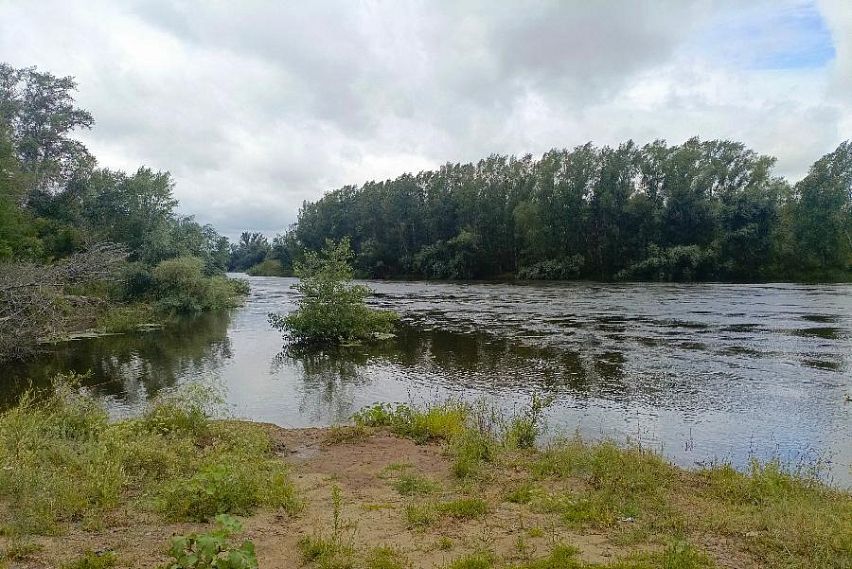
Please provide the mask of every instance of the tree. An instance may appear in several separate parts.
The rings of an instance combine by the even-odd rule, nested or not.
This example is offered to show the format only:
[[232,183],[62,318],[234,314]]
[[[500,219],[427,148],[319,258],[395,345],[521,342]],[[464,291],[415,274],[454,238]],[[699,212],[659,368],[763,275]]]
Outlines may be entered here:
[[797,245],[798,254],[811,269],[848,270],[852,264],[852,141],[845,141],[833,152],[821,157],[811,168],[807,176],[794,187],[798,199],[793,220],[793,230]]
[[353,255],[348,238],[335,243],[329,239],[321,253],[310,252],[306,255],[304,261],[296,265],[296,273],[301,281],[292,287],[300,293],[297,310],[286,315],[270,314],[269,320],[273,327],[284,332],[297,343],[337,343],[378,339],[383,334],[390,333],[398,317],[394,312],[371,309],[366,305],[365,298],[372,292],[367,287],[352,283],[352,271],[351,262]]
[[0,119],[12,129],[11,137],[24,172],[32,178],[33,191],[53,192],[62,188],[72,178],[83,174],[94,166],[95,161],[83,144],[71,137],[72,132],[80,128],[90,129],[94,122],[91,114],[75,106],[73,93],[76,89],[76,83],[72,77],[57,77],[49,73],[38,72],[35,67],[16,69],[6,64],[0,64]]

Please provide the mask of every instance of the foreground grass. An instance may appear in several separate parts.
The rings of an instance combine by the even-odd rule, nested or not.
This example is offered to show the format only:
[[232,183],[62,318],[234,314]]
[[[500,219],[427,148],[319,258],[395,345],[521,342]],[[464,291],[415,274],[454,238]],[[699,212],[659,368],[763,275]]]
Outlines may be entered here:
[[[452,402],[417,410],[407,406],[374,406],[355,415],[356,425],[387,428],[418,443],[439,441],[444,444],[459,484],[482,494],[497,492],[502,501],[519,504],[531,512],[554,516],[562,526],[578,531],[592,530],[606,533],[611,542],[638,549],[663,547],[662,551],[633,556],[610,567],[713,567],[711,559],[701,551],[700,543],[723,539],[735,543],[737,551],[766,567],[843,569],[852,567],[852,495],[827,487],[814,478],[789,472],[777,462],[753,463],[748,472],[739,472],[727,464],[692,472],[674,467],[658,454],[608,442],[589,444],[577,439],[558,440],[544,449],[519,448],[518,441],[533,438],[539,428],[530,412],[507,422],[487,410]],[[441,513],[460,512],[487,515],[488,505],[474,498],[451,505],[422,502],[407,504],[405,514],[409,527],[425,527],[433,524]],[[557,559],[543,558],[522,567],[588,567],[564,549],[555,548]],[[488,555],[480,553],[451,565],[458,568],[502,567]]]
[[59,534],[74,522],[90,530],[148,513],[170,521],[203,521],[222,513],[251,514],[257,506],[279,507],[293,513],[299,505],[285,465],[273,457],[269,437],[260,426],[243,423],[211,421],[206,412],[209,401],[201,391],[190,391],[156,402],[138,419],[109,423],[105,410],[96,400],[76,391],[73,378],[63,378],[55,385],[55,392],[43,398],[27,392],[17,408],[0,415],[0,502],[6,509],[2,530],[6,534]]
[[[589,444],[577,439],[559,440],[542,449],[530,445],[541,428],[537,411],[506,419],[484,408],[454,402],[423,408],[376,406],[355,415],[355,425],[305,434],[321,446],[317,470],[310,462],[289,467],[272,452],[269,430],[250,423],[210,420],[209,401],[202,392],[190,391],[156,402],[138,419],[109,423],[101,406],[65,381],[58,383],[55,395],[40,399],[29,393],[19,407],[0,416],[0,565],[57,557],[58,546],[69,567],[126,567],[122,551],[65,551],[61,538],[41,538],[37,535],[144,524],[153,529],[173,522],[217,520],[217,524],[178,526],[185,535],[167,546],[168,534],[142,546],[156,558],[195,559],[201,549],[213,547],[216,555],[253,561],[239,567],[256,567],[254,539],[263,536],[256,557],[321,569],[408,569],[419,566],[452,569],[710,569],[718,567],[849,569],[852,565],[852,495],[793,474],[776,463],[754,464],[746,473],[724,466],[690,472],[674,467],[657,454],[608,442]],[[222,514],[251,517],[248,536],[239,535],[237,519]],[[255,516],[260,509],[279,508],[285,516]],[[299,475],[299,498],[288,469]],[[156,566],[137,557],[133,566]]]

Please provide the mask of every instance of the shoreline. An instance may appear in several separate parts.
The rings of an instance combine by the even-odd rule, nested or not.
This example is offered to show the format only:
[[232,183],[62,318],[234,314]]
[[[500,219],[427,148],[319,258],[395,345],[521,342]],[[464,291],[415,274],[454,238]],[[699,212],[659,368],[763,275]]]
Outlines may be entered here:
[[[779,566],[844,567],[852,560],[852,536],[843,534],[845,514],[852,514],[852,493],[789,476],[766,465],[747,475],[722,467],[698,472],[675,467],[655,454],[603,443],[569,441],[544,449],[497,447],[462,468],[469,446],[484,442],[458,442],[470,432],[454,431],[450,408],[428,418],[426,431],[403,432],[399,422],[370,426],[376,420],[356,420],[356,426],[286,429],[267,423],[227,420],[209,422],[218,432],[261,431],[270,439],[271,461],[283,462],[301,506],[291,510],[260,505],[240,515],[243,528],[234,538],[253,542],[260,568],[314,567],[318,569],[341,568],[552,568],[775,567]],[[0,532],[0,546],[10,567],[33,569],[62,566],[69,559],[90,552],[112,552],[116,567],[153,568],[163,566],[171,537],[210,530],[212,522],[169,521],[151,512],[138,509],[133,499],[125,495],[99,524],[80,520],[64,522],[56,536]]]

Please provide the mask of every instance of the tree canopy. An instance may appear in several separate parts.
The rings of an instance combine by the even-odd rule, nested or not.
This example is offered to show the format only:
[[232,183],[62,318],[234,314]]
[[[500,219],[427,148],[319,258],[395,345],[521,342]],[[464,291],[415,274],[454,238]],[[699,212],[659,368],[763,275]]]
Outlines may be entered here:
[[616,147],[584,145],[571,149],[553,149],[539,158],[494,155],[475,163],[445,165],[436,170],[403,175],[395,179],[340,188],[301,208],[296,226],[279,240],[293,244],[287,252],[291,260],[301,250],[318,251],[328,239],[351,238],[358,273],[371,277],[418,277],[440,279],[471,279],[513,276],[532,279],[717,280],[746,281],[820,279],[849,279],[852,274],[852,146],[848,142],[816,162],[804,179],[794,186],[772,171],[776,160],[733,141],[691,139],[675,146],[659,140],[640,147],[630,140]]

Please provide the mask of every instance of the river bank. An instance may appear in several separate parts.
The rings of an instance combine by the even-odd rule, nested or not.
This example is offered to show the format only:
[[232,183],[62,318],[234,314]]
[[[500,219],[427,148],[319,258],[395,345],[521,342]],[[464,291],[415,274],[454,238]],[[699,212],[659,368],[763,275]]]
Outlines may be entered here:
[[287,429],[265,424],[205,419],[201,403],[160,402],[138,419],[109,423],[90,400],[68,393],[48,404],[29,403],[0,417],[3,429],[0,550],[8,567],[159,567],[168,562],[171,537],[209,531],[216,513],[240,515],[243,527],[233,538],[234,547],[251,540],[261,568],[386,568],[524,568],[789,567],[840,568],[852,564],[852,494],[823,486],[803,473],[792,476],[773,464],[756,465],[745,475],[723,465],[691,472],[675,467],[653,452],[606,443],[588,444],[573,438],[542,448],[527,448],[535,425],[522,417],[493,421],[479,410],[451,403],[423,409],[376,407],[356,416],[356,425],[318,429]]

